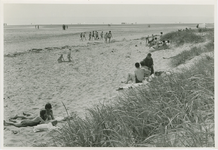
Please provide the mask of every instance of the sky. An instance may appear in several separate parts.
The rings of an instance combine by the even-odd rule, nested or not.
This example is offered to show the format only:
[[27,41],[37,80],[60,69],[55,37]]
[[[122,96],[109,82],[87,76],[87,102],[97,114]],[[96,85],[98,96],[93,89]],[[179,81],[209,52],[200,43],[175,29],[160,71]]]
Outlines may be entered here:
[[8,3],[3,3],[3,19],[4,23],[16,25],[29,24],[79,24],[77,23],[86,24],[103,24],[101,23],[110,24],[108,23],[116,24],[120,24],[121,22],[130,23],[179,23],[177,22],[186,23],[214,23],[214,5],[203,4],[188,4],[184,5],[178,4],[142,4],[138,3],[134,4],[78,4],[74,3],[66,4],[56,4],[52,3],[46,4],[32,4],[24,3],[20,4]]

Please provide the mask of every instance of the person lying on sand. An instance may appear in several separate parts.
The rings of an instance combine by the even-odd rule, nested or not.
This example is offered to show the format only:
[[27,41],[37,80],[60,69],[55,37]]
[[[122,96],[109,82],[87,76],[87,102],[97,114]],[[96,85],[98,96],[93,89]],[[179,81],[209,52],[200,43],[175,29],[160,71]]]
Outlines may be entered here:
[[128,75],[127,79],[125,83],[128,84],[129,80],[130,81],[134,82],[135,80],[135,83],[142,83],[145,78],[146,76],[147,78],[147,71],[146,73],[145,69],[140,68],[140,64],[138,63],[139,62],[135,63],[136,70],[134,71],[134,75],[130,73]]
[[36,125],[45,123],[47,119],[47,114],[45,109],[44,109],[40,111],[40,116],[38,117],[36,117],[32,119],[27,119],[23,120],[19,123],[11,120],[12,119],[8,119],[12,122],[6,122],[4,119],[4,124],[5,126],[10,125],[12,125],[16,127],[23,127],[32,126],[36,126]]
[[[49,103],[48,102],[45,106],[46,114],[46,118],[47,116],[46,120],[54,120],[54,117],[51,104]],[[15,115],[15,116],[10,118],[10,120],[12,122],[16,123],[16,121],[11,120],[12,119],[19,119],[17,118],[24,119],[32,119],[37,118],[31,114],[30,114],[23,112],[23,115]]]
[[45,106],[46,113],[48,121],[49,120],[54,120],[54,117],[51,104],[49,103],[48,102]]
[[63,54],[61,54],[57,61],[59,62],[57,63],[60,63],[64,61]]

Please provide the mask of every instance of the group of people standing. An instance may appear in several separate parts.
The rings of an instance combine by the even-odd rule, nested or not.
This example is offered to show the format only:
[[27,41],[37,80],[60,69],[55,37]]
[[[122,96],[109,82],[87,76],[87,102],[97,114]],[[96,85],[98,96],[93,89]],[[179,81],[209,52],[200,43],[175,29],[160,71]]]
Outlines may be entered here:
[[[93,31],[89,33],[89,41],[94,40],[100,40],[98,39],[103,40],[104,38],[106,44],[108,41],[110,44],[112,36],[112,35],[111,31],[107,32],[104,34],[102,30],[100,34],[99,35],[98,31]],[[86,32],[82,32],[81,34],[80,32],[80,39],[81,41],[86,40]]]
[[137,83],[142,83],[144,79],[145,80],[151,75],[154,73],[153,62],[153,58],[151,57],[151,53],[148,53],[145,59],[143,59],[140,63],[136,62],[135,64],[136,70],[135,69],[134,74],[129,73],[127,77],[127,79],[124,83],[128,84],[129,80],[130,81]]

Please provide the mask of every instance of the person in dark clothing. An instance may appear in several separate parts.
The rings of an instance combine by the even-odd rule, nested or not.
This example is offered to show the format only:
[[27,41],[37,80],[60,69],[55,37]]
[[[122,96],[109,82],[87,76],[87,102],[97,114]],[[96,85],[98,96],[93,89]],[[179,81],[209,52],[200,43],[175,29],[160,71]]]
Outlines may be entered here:
[[143,60],[146,67],[147,66],[151,71],[151,75],[154,73],[153,64],[154,66],[153,62],[153,58],[151,57],[151,53],[148,53],[146,58]]

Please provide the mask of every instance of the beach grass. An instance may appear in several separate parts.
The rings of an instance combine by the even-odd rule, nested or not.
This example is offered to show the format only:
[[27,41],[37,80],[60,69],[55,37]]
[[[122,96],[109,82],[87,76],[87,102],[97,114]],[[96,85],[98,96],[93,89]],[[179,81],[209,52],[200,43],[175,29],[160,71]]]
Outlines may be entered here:
[[200,35],[198,35],[196,34],[196,30],[188,30],[186,31],[176,31],[168,33],[162,36],[160,40],[163,41],[168,41],[168,40],[172,42],[170,43],[177,45],[175,46],[180,46],[186,43],[197,43],[204,42],[205,39]]
[[214,61],[213,57],[205,56],[193,65],[192,67],[184,69],[182,73],[177,73],[169,76],[156,78],[147,85],[124,91],[116,103],[109,105],[99,105],[92,109],[89,109],[89,115],[84,119],[77,117],[70,121],[61,129],[59,134],[55,139],[55,143],[61,146],[92,147],[165,147],[214,147],[214,66]]
[[[181,70],[183,71],[169,75],[155,78],[148,84],[131,89],[125,90],[119,96],[117,101],[107,105],[101,104],[93,108],[89,109],[86,118],[82,119],[76,115],[74,115],[73,119],[68,121],[64,127],[58,131],[59,133],[54,139],[55,146],[72,147],[215,147],[214,136],[214,58],[208,55],[204,55],[190,66]],[[212,38],[204,47],[192,47],[190,51],[185,51],[175,56],[171,61],[172,65],[177,66],[205,52],[212,52],[214,49],[214,43]],[[204,40],[194,34],[196,33],[188,33],[185,31],[182,33],[176,32],[164,35],[173,38],[176,34],[180,34],[179,38],[183,38],[183,33],[187,35],[183,42],[179,41],[178,44],[185,42],[192,37],[194,37],[194,44]]]

